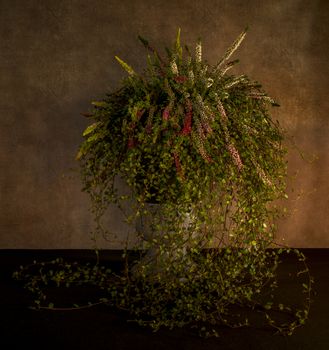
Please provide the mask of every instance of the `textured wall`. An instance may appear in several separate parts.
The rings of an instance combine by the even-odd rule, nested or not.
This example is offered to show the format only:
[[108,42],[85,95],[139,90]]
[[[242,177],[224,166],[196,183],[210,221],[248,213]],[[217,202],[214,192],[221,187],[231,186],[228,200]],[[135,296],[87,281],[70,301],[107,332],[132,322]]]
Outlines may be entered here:
[[[80,190],[80,179],[74,170],[76,166],[74,159],[86,121],[79,113],[88,111],[90,101],[102,97],[105,92],[116,87],[124,74],[113,56],[118,55],[133,65],[138,71],[144,64],[144,50],[136,39],[139,33],[161,47],[170,44],[178,27],[182,27],[182,41],[192,45],[200,35],[204,44],[204,54],[211,63],[215,63],[225,49],[248,24],[250,28],[249,33],[236,56],[242,60],[238,70],[261,82],[268,92],[280,102],[281,108],[273,110],[274,114],[291,133],[308,158],[317,157],[315,162],[303,161],[295,150],[288,156],[293,191],[288,206],[293,214],[280,222],[279,236],[292,245],[302,247],[329,247],[328,182],[329,167],[328,81],[328,1],[324,0],[254,0],[250,1],[222,0],[175,1],[171,0],[96,0],[90,1],[64,0],[0,0],[0,212],[0,248],[90,248],[89,232],[92,228],[92,217],[88,211],[89,199]],[[113,227],[122,233],[127,231],[113,210],[109,215]]]

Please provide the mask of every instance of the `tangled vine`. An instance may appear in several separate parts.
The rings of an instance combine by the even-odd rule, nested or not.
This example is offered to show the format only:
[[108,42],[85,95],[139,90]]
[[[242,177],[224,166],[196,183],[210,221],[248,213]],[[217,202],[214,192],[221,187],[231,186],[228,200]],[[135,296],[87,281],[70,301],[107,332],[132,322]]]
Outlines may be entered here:
[[[236,307],[260,312],[268,324],[282,333],[291,334],[295,328],[305,323],[308,316],[312,281],[302,253],[296,249],[275,248],[275,220],[280,214],[280,206],[275,204],[286,197],[286,150],[283,144],[285,134],[277,121],[272,121],[268,107],[277,105],[258,83],[243,75],[227,74],[239,61],[230,59],[245,37],[246,31],[242,32],[217,64],[212,66],[202,59],[202,41],[197,42],[194,54],[187,46],[181,47],[179,30],[173,47],[167,50],[165,58],[143,38],[138,37],[147,50],[147,67],[141,75],[119,57],[115,57],[128,74],[119,89],[106,95],[102,101],[93,102],[94,107],[91,113],[83,113],[94,122],[83,132],[84,139],[77,156],[80,163],[84,191],[90,195],[96,224],[95,236],[102,235],[110,240],[113,235],[104,225],[102,220],[110,205],[116,205],[124,213],[127,223],[135,227],[138,239],[133,246],[128,241],[124,256],[126,262],[121,272],[115,272],[100,266],[99,261],[93,266],[82,266],[57,260],[44,265],[33,264],[37,273],[28,273],[30,266],[16,273],[16,277],[27,279],[26,287],[38,295],[36,308],[59,309],[46,298],[45,287],[51,281],[58,286],[86,282],[100,287],[105,293],[97,302],[85,305],[105,303],[128,311],[135,321],[156,330],[163,326],[171,328],[186,326],[196,327],[204,336],[218,335],[217,325],[226,325],[234,327],[251,325],[249,317],[233,311]],[[304,267],[297,273],[306,301],[300,305],[284,305],[277,294],[277,272],[282,252],[294,252]],[[123,180],[130,191],[123,191],[117,184],[118,179]]]

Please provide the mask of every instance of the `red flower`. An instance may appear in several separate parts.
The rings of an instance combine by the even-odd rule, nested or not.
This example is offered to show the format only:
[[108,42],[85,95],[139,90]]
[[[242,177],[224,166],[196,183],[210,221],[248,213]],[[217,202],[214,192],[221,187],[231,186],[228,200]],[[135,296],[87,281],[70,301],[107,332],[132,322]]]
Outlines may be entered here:
[[175,76],[174,79],[177,83],[184,83],[188,78],[185,76]]
[[183,169],[182,168],[178,154],[175,151],[173,154],[174,157],[175,165],[177,172],[182,179],[184,179]]
[[183,135],[187,135],[191,133],[192,128],[191,123],[192,121],[191,114],[186,114],[185,117],[184,124],[182,132]]
[[137,114],[136,117],[137,115],[137,120],[139,120],[143,114],[144,114],[145,110],[138,110]]
[[146,133],[149,134],[151,133],[152,129],[152,125],[151,124],[147,124],[146,127]]
[[134,139],[133,138],[129,138],[128,141],[128,149],[130,149],[134,148],[136,144]]
[[130,125],[131,130],[134,130],[136,127],[136,123],[134,122],[133,121]]
[[169,111],[169,106],[167,106],[163,111],[162,116],[163,120],[168,120],[170,115],[169,116],[170,109]]

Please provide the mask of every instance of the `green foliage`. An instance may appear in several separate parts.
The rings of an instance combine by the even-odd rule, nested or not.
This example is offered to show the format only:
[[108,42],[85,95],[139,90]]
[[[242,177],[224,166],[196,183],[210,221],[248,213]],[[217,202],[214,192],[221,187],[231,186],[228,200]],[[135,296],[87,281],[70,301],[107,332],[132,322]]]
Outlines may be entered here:
[[[197,328],[203,336],[216,335],[215,325],[248,326],[250,321],[232,317],[231,307],[235,305],[261,310],[269,324],[280,331],[289,334],[307,318],[311,283],[303,281],[303,291],[308,293],[308,304],[295,310],[276,301],[272,292],[276,287],[276,274],[280,254],[286,250],[270,250],[274,243],[275,219],[280,214],[272,203],[285,198],[286,150],[282,144],[284,133],[279,124],[270,117],[269,107],[277,105],[259,84],[245,75],[236,76],[227,72],[239,61],[230,59],[245,37],[246,31],[241,34],[216,65],[211,66],[202,59],[202,43],[198,40],[193,56],[188,47],[182,48],[179,29],[175,43],[163,59],[145,38],[138,37],[149,53],[145,71],[140,75],[120,58],[115,57],[128,74],[119,90],[107,94],[102,101],[93,102],[94,108],[88,116],[94,121],[83,133],[84,139],[77,156],[81,166],[83,189],[90,195],[96,223],[95,235],[102,234],[112,238],[101,220],[109,206],[114,204],[124,211],[128,223],[147,222],[148,227],[141,225],[138,231],[139,240],[134,249],[141,255],[131,263],[130,250],[125,253],[127,264],[122,274],[85,272],[83,267],[78,268],[78,272],[71,272],[71,266],[62,265],[60,271],[41,273],[30,281],[29,288],[39,293],[38,308],[43,297],[43,289],[36,286],[49,280],[57,283],[89,280],[105,289],[109,294],[103,301],[129,311],[138,323],[156,330],[163,326],[171,328],[188,325]],[[277,308],[282,312],[294,313],[293,321],[280,324],[270,313]],[[126,182],[130,192],[123,195],[115,184],[119,177]],[[309,275],[306,267],[302,273]]]

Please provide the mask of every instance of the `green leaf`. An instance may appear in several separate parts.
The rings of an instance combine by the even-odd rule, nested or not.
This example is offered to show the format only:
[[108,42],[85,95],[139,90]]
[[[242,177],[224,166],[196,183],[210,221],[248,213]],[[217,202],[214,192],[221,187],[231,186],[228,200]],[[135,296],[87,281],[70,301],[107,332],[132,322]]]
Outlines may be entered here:
[[149,48],[149,44],[148,41],[139,35],[138,34],[138,38],[146,48]]
[[179,59],[181,60],[182,58],[182,50],[180,42],[180,36],[181,30],[182,29],[178,28],[176,40],[175,45],[175,49]]
[[97,107],[107,107],[108,105],[109,104],[104,101],[92,101],[91,104]]
[[94,131],[99,124],[99,122],[95,122],[97,123],[94,123],[86,128],[84,132],[83,131],[83,135],[84,137],[88,135]]

